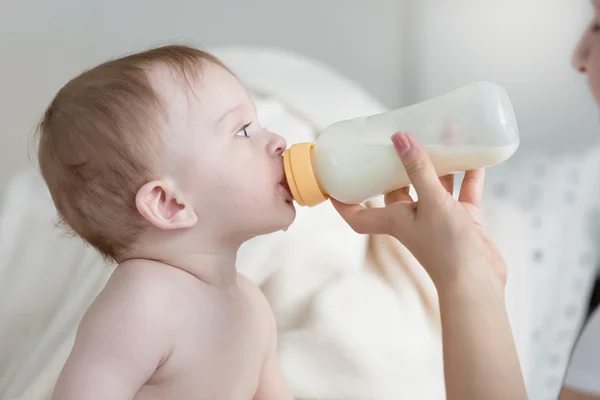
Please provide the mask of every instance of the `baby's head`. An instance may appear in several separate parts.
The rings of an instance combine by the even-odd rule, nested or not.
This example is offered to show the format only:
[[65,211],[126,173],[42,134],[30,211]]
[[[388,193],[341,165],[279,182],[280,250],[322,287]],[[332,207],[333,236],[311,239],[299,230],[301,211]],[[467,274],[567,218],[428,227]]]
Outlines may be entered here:
[[66,84],[58,93],[45,112],[39,128],[39,165],[57,209],[65,224],[109,259],[120,261],[130,257],[142,257],[160,244],[196,246],[237,246],[251,237],[285,228],[293,221],[295,213],[290,194],[284,182],[282,155],[287,143],[280,137],[260,127],[253,101],[238,79],[215,57],[200,50],[183,46],[165,46],[107,62],[83,73]]

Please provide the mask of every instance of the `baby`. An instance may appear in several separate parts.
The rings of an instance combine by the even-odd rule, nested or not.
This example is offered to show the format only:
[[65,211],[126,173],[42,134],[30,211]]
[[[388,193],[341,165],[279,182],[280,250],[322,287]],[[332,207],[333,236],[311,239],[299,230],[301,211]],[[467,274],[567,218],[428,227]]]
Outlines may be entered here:
[[39,165],[59,214],[67,226],[107,258],[119,264],[106,286],[84,315],[71,353],[58,380],[53,398],[62,400],[101,399],[210,399],[291,399],[277,361],[275,320],[267,301],[257,287],[235,270],[237,248],[249,238],[287,228],[296,217],[292,198],[284,178],[282,154],[287,145],[283,138],[260,127],[253,101],[238,79],[215,57],[200,50],[183,46],[165,46],[104,63],[74,78],[60,90],[47,109],[40,125]]

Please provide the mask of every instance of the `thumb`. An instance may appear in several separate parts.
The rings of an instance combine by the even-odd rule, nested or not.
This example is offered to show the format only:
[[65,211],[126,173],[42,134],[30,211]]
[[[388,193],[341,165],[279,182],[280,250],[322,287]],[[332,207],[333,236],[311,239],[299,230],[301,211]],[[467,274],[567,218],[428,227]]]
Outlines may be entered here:
[[391,219],[388,210],[384,208],[366,208],[360,204],[346,204],[331,198],[331,203],[339,214],[354,231],[360,234],[382,234],[390,232],[390,221]]
[[428,202],[437,198],[446,192],[438,177],[435,168],[428,155],[424,147],[410,135],[405,133],[397,133],[392,136],[392,141],[398,155],[402,162],[409,179],[416,191],[420,202]]

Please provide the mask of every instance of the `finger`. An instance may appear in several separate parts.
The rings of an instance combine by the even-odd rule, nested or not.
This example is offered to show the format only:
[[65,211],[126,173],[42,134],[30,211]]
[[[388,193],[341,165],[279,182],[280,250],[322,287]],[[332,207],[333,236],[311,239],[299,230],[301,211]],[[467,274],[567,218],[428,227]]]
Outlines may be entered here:
[[354,231],[360,234],[391,234],[391,229],[389,228],[393,225],[390,210],[387,208],[366,208],[359,204],[348,204],[342,203],[334,199],[331,199],[332,204],[340,215]]
[[480,204],[483,195],[485,172],[484,168],[467,171],[462,182],[459,197],[459,201],[471,204],[478,207]]
[[451,194],[449,195],[453,195],[454,191],[454,174],[451,174],[444,176],[439,179],[442,184],[442,186]]
[[395,148],[403,164],[407,174],[417,193],[420,202],[427,202],[434,201],[445,195],[445,191],[436,173],[433,165],[423,146],[417,141],[409,135],[405,133],[396,133],[392,138]]
[[386,206],[396,202],[408,202],[412,204],[413,200],[409,193],[410,188],[408,186],[388,193],[384,197],[384,201]]

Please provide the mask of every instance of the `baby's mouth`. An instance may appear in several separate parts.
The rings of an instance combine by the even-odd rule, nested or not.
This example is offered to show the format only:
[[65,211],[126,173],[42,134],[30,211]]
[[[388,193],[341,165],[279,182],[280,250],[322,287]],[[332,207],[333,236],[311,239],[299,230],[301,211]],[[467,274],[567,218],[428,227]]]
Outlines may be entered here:
[[286,202],[291,204],[293,201],[293,196],[292,194],[289,186],[286,179],[285,174],[284,175],[279,183],[283,190],[283,194],[285,198]]

